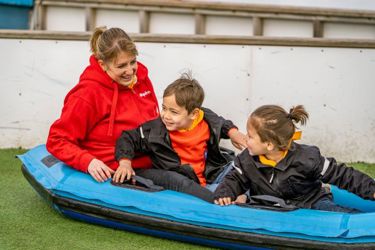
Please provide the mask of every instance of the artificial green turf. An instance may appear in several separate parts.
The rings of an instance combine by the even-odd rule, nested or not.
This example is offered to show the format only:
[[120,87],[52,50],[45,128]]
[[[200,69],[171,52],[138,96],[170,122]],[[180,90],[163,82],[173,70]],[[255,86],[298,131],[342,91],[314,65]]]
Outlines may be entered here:
[[[135,249],[139,250],[144,249],[210,249],[204,247],[127,232],[90,224],[69,219],[60,215],[54,210],[36,193],[23,176],[21,172],[21,163],[14,155],[21,154],[26,150],[18,149],[2,149],[0,152],[0,188],[1,192],[0,207],[0,250],[17,249],[72,249]],[[375,164],[357,163],[351,163],[350,165],[357,168],[375,178]]]
[[61,215],[54,210],[36,193],[23,176],[21,170],[21,163],[14,155],[21,154],[26,150],[16,149],[2,149],[0,152],[0,188],[1,192],[0,205],[0,250],[17,249],[37,249],[50,250],[66,249],[70,250],[81,249],[135,249],[139,250],[144,249],[211,249],[200,246],[182,243],[174,241],[117,230],[100,226],[77,221],[69,219]]
[[375,178],[375,163],[371,164],[360,162],[356,163],[348,163],[348,165],[353,167],[365,173],[374,178]]

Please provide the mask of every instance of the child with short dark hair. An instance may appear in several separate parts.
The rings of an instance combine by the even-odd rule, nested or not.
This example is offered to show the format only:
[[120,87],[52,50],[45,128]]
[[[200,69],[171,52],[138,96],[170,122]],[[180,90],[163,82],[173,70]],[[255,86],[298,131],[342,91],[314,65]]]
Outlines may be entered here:
[[332,184],[358,195],[365,199],[375,200],[375,181],[369,176],[343,164],[338,164],[334,158],[324,158],[317,147],[294,143],[293,139],[296,139],[296,123],[305,124],[309,115],[301,105],[292,108],[289,113],[279,106],[273,105],[266,105],[258,108],[251,114],[247,122],[247,149],[237,156],[234,163],[234,170],[227,175],[215,192],[215,203],[221,205],[234,204],[233,200],[246,191],[250,189],[250,198],[254,195],[269,195],[283,200],[285,204],[290,204],[298,208],[309,208],[321,210],[344,212],[358,212],[354,210],[334,204],[330,191],[322,187],[322,183]]
[[[162,109],[160,115],[161,117],[143,124],[135,130],[124,131],[117,141],[116,150],[116,159],[122,168],[128,170],[113,176],[114,182],[122,182],[136,174],[151,180],[156,184],[165,188],[194,195],[213,203],[213,191],[225,174],[229,171],[231,162],[234,156],[230,156],[219,147],[220,138],[226,139],[230,138],[233,144],[240,149],[245,146],[245,135],[239,132],[236,126],[230,121],[219,116],[212,111],[202,107],[204,92],[199,83],[188,74],[184,75],[172,83],[164,90]],[[149,154],[153,164],[153,169],[140,170],[135,173],[131,166],[131,161],[139,153]]]

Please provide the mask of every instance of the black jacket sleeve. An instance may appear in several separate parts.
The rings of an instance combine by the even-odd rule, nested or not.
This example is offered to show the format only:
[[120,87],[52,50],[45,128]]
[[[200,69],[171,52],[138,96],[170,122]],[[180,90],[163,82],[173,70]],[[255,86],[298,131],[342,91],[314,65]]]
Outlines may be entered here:
[[202,108],[203,112],[204,110],[205,118],[209,120],[210,120],[210,124],[220,124],[221,130],[219,134],[220,134],[220,138],[227,139],[229,139],[228,133],[230,129],[235,128],[237,128],[237,126],[235,126],[231,120],[227,120],[221,116],[219,116],[214,112],[210,109],[206,108]]
[[136,129],[132,130],[123,131],[121,135],[117,140],[116,142],[115,155],[115,159],[118,161],[122,159],[122,158],[133,159],[135,156],[135,152],[139,153],[143,152],[142,141],[142,126],[141,126]]
[[219,185],[214,194],[215,200],[220,198],[229,197],[233,200],[234,200],[238,197],[237,196],[242,194],[246,192],[250,187],[250,179],[245,175],[245,171],[241,163],[238,159],[238,157],[236,157],[234,163],[234,168],[231,172],[226,175],[223,182]]
[[334,158],[326,158],[321,156],[317,165],[319,166],[318,169],[322,182],[332,184],[338,186],[339,188],[347,190],[365,199],[369,199],[374,200],[375,187],[375,183],[374,179],[367,175],[351,167],[349,167],[342,163],[337,163]]

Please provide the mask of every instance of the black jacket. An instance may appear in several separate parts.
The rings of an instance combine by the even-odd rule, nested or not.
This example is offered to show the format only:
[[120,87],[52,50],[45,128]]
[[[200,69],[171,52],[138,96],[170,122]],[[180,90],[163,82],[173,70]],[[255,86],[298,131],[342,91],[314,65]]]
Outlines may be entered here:
[[[118,161],[123,158],[133,159],[137,153],[141,153],[149,155],[155,168],[175,171],[180,173],[199,183],[198,177],[195,174],[192,167],[186,164],[182,165],[179,157],[172,147],[168,131],[159,117],[143,124],[136,129],[123,132],[116,142],[116,160]],[[210,137],[207,143],[207,154],[205,172],[204,172],[207,183],[212,183],[222,170],[222,167],[234,158],[234,153],[229,150],[224,149],[219,146],[220,139],[228,139],[228,133],[231,128],[236,128],[230,120],[226,120],[209,109],[203,108],[204,114],[204,120],[208,123],[210,131]]]
[[285,158],[278,163],[275,167],[267,166],[260,163],[258,156],[250,156],[248,149],[245,150],[235,158],[235,169],[225,177],[224,181],[217,189],[215,193],[215,199],[223,197],[230,197],[234,199],[239,195],[250,189],[250,195],[271,195],[285,200],[286,204],[290,204],[302,208],[310,208],[316,201],[325,196],[329,196],[332,194],[326,189],[322,188],[322,183],[327,183],[332,184],[358,195],[365,199],[374,199],[375,185],[375,181],[369,176],[343,164],[338,164],[335,159],[323,157],[317,147],[293,143]]

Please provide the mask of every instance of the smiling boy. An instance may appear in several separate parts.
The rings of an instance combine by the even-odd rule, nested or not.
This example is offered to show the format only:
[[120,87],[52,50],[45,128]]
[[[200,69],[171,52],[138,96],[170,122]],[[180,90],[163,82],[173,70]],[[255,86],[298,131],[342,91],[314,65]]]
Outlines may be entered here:
[[[134,130],[124,131],[117,141],[116,150],[116,159],[119,163],[120,170],[113,177],[114,182],[122,182],[136,174],[152,180],[156,184],[165,188],[194,195],[210,202],[214,201],[212,193],[219,182],[230,168],[226,166],[232,161],[233,157],[219,147],[220,138],[231,139],[233,145],[240,149],[245,146],[245,137],[232,122],[217,115],[212,111],[202,107],[204,92],[199,83],[188,74],[184,75],[172,83],[164,90],[161,117],[145,123]],[[153,164],[153,169],[140,170],[135,173],[131,166],[131,161],[139,153],[149,154]]]

